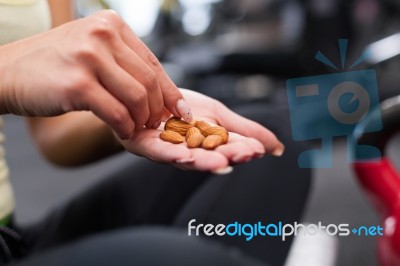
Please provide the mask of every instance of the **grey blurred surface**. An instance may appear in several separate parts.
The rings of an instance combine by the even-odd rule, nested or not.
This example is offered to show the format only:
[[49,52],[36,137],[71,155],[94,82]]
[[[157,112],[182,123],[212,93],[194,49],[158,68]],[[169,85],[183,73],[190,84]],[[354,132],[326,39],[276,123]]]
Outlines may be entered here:
[[[76,169],[68,169],[56,168],[45,161],[36,150],[28,134],[22,117],[10,116],[4,116],[5,124],[5,132],[7,137],[6,146],[7,158],[12,175],[11,179],[15,190],[17,201],[16,217],[18,222],[25,224],[35,221],[41,217],[53,207],[71,197],[76,193],[124,165],[132,162],[136,158],[126,153],[87,167]],[[330,169],[316,169],[314,176],[314,183],[308,206],[303,221],[310,223],[316,223],[320,221],[326,224],[348,223],[352,226],[369,225],[376,225],[380,222],[356,182],[347,164],[345,155],[346,143],[337,140],[334,146],[334,167]],[[375,243],[376,238],[369,238],[341,237],[340,241],[338,266],[370,266],[377,265],[375,257],[376,250]],[[391,154],[396,153],[396,149],[391,149]]]
[[[339,139],[334,141],[334,166],[329,169],[314,169],[313,187],[303,221],[309,223],[315,223],[322,222],[323,225],[335,224],[337,225],[342,223],[350,225],[350,230],[355,227],[364,226],[374,226],[379,225],[379,218],[366,197],[358,183],[347,162],[347,142],[343,139]],[[350,236],[342,237],[338,236],[339,242],[339,255],[337,263],[338,266],[378,266],[376,256],[376,237],[357,237],[350,234]]]

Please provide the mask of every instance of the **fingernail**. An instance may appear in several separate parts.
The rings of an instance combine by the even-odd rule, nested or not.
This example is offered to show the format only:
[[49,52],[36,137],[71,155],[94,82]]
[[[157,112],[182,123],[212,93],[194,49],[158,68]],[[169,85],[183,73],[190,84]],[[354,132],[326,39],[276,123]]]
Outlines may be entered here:
[[153,129],[157,129],[161,124],[161,121],[156,122],[151,128]]
[[192,113],[190,108],[186,102],[185,100],[181,99],[177,101],[176,108],[181,117],[187,122],[191,122],[193,117],[192,118]]
[[228,167],[218,169],[211,171],[215,174],[220,175],[225,175],[231,173],[233,171],[233,167],[230,166],[226,166]]
[[285,147],[280,141],[277,146],[271,153],[273,156],[280,157],[283,155],[285,148]]
[[194,158],[185,158],[181,159],[175,160],[175,163],[179,164],[183,164],[190,163],[194,162]]

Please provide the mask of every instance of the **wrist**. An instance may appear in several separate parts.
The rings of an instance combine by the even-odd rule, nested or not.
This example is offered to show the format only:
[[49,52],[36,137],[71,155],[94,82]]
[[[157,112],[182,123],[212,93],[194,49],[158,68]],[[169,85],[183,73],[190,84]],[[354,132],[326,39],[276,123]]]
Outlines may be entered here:
[[0,115],[10,113],[9,95],[10,94],[6,92],[11,88],[10,83],[11,80],[13,80],[13,74],[11,70],[10,72],[10,68],[9,64],[10,60],[6,59],[10,56],[10,50],[12,50],[13,49],[8,49],[9,45],[3,45],[5,46],[0,46],[0,59],[1,57],[0,64]]
[[2,60],[0,60],[0,115],[8,113],[4,99],[4,86],[6,74],[5,73],[5,69],[4,52],[3,54],[4,47],[2,46],[0,46],[0,58],[2,58]]

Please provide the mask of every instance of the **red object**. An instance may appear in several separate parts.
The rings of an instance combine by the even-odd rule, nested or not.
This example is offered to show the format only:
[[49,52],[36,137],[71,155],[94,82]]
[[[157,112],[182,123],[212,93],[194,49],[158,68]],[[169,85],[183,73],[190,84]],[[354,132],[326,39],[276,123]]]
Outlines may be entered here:
[[382,225],[384,229],[384,236],[381,236],[378,241],[378,255],[381,266],[400,266],[400,179],[397,172],[388,158],[384,157],[379,160],[371,162],[357,162],[353,163],[353,167],[358,179],[368,196],[380,213],[382,220]]

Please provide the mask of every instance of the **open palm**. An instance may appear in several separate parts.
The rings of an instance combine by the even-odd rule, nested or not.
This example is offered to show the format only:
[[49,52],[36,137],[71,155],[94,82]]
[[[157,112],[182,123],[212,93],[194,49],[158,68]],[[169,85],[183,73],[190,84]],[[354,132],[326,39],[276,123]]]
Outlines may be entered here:
[[279,156],[283,153],[284,147],[270,131],[256,122],[247,119],[235,113],[230,110],[220,102],[204,95],[193,91],[182,89],[182,93],[190,106],[195,120],[202,120],[225,127],[230,132],[228,143],[220,146],[213,150],[207,150],[199,148],[191,149],[187,148],[186,143],[178,144],[174,144],[160,140],[161,127],[158,129],[144,129],[139,131],[132,137],[128,140],[121,141],[126,150],[130,152],[150,159],[159,162],[173,164],[180,168],[194,170],[221,172],[229,171],[229,165],[247,162],[254,158],[262,157],[266,153],[270,153]]

